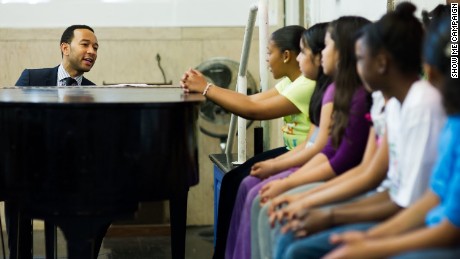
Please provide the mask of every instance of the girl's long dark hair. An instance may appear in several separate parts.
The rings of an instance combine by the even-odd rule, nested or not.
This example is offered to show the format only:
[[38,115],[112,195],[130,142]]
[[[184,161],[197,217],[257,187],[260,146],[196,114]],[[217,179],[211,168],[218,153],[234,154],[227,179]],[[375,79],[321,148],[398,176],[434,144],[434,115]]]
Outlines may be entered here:
[[[311,122],[316,125],[319,125],[321,113],[322,103],[323,96],[328,85],[332,82],[332,78],[324,74],[322,66],[320,66],[317,77],[315,89],[312,95],[311,100],[309,106],[309,117]],[[324,38],[327,30],[328,23],[318,23],[304,31],[302,35],[302,39],[304,46],[308,46],[311,50],[314,56],[321,55],[321,51],[325,48]]]
[[339,54],[339,59],[336,72],[334,76],[335,86],[336,86],[334,98],[331,131],[330,131],[332,143],[334,147],[338,147],[341,142],[347,126],[350,114],[350,106],[354,93],[363,85],[356,69],[355,44],[355,34],[366,25],[371,23],[370,21],[362,17],[352,16],[345,16],[333,21],[329,26],[328,30]]

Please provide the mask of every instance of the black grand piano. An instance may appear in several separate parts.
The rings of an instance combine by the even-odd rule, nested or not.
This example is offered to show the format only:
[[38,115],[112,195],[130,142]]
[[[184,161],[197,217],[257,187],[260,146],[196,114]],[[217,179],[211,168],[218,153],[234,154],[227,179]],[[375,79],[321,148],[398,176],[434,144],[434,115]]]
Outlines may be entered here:
[[[170,200],[172,258],[183,258],[185,250],[185,232],[187,199],[189,187],[198,184],[197,133],[196,123],[199,104],[205,99],[199,94],[184,95],[179,87],[77,87],[69,88],[47,87],[0,88],[0,188],[3,199],[18,205],[20,217],[44,219],[46,224],[53,224],[61,228],[67,241],[69,258],[94,258],[94,239],[100,228],[117,218],[134,215],[140,201]],[[19,258],[31,258],[31,252],[25,237],[19,229]],[[52,251],[47,251],[47,257],[53,257]]]

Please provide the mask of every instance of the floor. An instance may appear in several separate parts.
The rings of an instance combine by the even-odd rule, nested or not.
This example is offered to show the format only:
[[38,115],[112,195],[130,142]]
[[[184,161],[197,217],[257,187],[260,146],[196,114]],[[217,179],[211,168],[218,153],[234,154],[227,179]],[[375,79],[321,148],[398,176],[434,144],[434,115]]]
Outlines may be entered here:
[[[142,259],[146,258],[163,259],[170,259],[170,236],[145,236],[143,237],[106,237],[101,248],[98,259]],[[198,227],[188,227],[186,239],[186,259],[204,259],[212,257],[213,247],[213,231],[212,226],[200,226]],[[45,259],[44,244],[44,236],[43,231],[34,230],[34,259]],[[61,259],[67,258],[64,239],[60,233],[58,235],[58,258]],[[2,258],[1,247],[0,245],[0,258]]]

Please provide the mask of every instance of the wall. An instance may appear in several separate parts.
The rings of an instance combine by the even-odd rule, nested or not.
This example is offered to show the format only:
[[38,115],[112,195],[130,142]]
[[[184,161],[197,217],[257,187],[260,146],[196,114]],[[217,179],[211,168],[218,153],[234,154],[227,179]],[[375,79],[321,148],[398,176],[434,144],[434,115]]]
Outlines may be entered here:
[[[410,2],[417,6],[416,14],[420,19],[421,17],[421,13],[423,10],[430,11],[440,4],[446,4],[446,1],[444,0],[405,0],[408,2]],[[398,3],[403,2],[405,2],[402,0],[393,0],[395,7]]]
[[319,1],[315,0],[305,0],[306,4],[305,4],[307,16],[307,24],[311,25],[320,22],[328,22],[338,18],[339,17],[345,15],[355,15],[362,16],[370,20],[377,20],[387,11],[387,0],[374,0],[370,1],[358,0],[323,0]]
[[[55,28],[70,24],[88,24],[97,27],[198,27],[245,26],[247,19],[247,14],[250,6],[258,1],[254,0],[234,0],[230,1],[224,0],[0,0],[0,27],[15,28]],[[270,0],[270,17],[278,17],[278,0]],[[270,22],[276,25],[276,18]]]
[[[208,58],[219,56],[223,56],[239,61],[244,29],[235,27],[225,29],[225,33],[222,33],[223,28],[95,28],[100,47],[97,61],[92,71],[85,75],[99,85],[105,82],[163,82],[163,78],[157,66],[156,57],[157,52],[162,56],[161,61],[167,78],[177,84],[182,74],[187,68],[196,66]],[[54,66],[58,65],[61,59],[59,47],[59,40],[64,28],[54,29],[0,29],[0,66],[2,70],[0,77],[0,86],[13,85],[24,67],[33,68]],[[258,50],[258,45],[255,41],[252,46],[249,69],[254,76],[258,78],[257,58]],[[257,40],[257,32],[253,36]]]
[[374,0],[370,1],[362,0],[304,0],[305,12],[307,15],[305,16],[306,20],[305,24],[311,25],[320,22],[325,22],[333,20],[344,15],[355,15],[362,16],[372,21],[376,21],[383,15],[386,13],[388,4],[395,6],[399,3],[404,1],[411,2],[417,6],[416,15],[421,18],[421,11],[424,10],[430,11],[439,4],[445,4],[446,0]]

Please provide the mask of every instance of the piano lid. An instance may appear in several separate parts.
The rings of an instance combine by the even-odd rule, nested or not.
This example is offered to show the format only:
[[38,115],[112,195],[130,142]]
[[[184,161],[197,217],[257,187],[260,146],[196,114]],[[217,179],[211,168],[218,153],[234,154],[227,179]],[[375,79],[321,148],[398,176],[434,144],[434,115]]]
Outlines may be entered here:
[[6,87],[0,88],[0,106],[14,103],[41,104],[111,104],[147,104],[170,103],[193,102],[201,102],[206,99],[200,94],[184,94],[180,87],[150,86],[144,86],[140,87],[134,86],[90,86],[68,87]]

